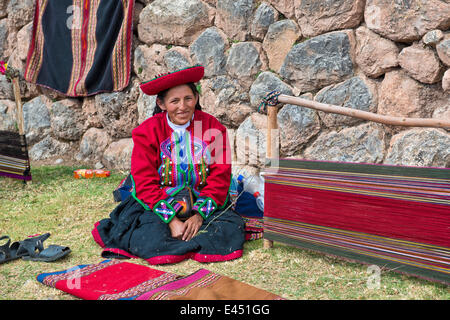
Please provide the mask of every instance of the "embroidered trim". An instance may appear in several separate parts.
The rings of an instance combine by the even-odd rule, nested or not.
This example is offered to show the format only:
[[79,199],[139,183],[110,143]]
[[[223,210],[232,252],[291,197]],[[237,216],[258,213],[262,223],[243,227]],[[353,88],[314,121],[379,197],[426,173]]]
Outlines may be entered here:
[[165,223],[168,223],[175,217],[176,213],[183,207],[172,197],[166,200],[160,200],[154,207],[152,211],[158,215]]
[[198,198],[193,207],[193,211],[194,210],[200,213],[204,219],[207,219],[218,207],[216,203],[212,198],[208,197],[209,198]]

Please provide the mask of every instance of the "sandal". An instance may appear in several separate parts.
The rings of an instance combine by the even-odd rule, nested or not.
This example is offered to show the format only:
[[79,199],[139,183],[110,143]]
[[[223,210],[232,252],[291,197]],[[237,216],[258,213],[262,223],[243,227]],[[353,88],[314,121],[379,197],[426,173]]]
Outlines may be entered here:
[[22,259],[28,261],[39,261],[50,262],[55,261],[69,254],[71,251],[69,247],[57,245],[51,245],[44,249],[43,242],[50,236],[50,232],[45,234],[26,239],[20,243],[27,252],[28,253],[22,257]]
[[13,242],[10,246],[11,240],[9,236],[2,236],[1,238],[0,236],[0,241],[3,240],[8,239],[6,243],[5,244],[0,246],[0,264],[10,261],[18,259],[28,254],[28,251],[24,248],[23,247],[20,242]]

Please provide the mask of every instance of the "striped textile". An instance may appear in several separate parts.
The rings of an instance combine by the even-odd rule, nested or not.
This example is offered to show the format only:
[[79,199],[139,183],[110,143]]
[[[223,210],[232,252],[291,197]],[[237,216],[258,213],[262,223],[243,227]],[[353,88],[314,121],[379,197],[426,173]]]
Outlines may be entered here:
[[28,54],[25,75],[26,81],[50,88],[68,96],[75,97],[87,96],[102,92],[120,91],[128,85],[130,74],[132,31],[132,24],[134,0],[36,0],[32,37]]
[[278,168],[268,168],[265,173],[265,192],[264,237],[270,240],[278,241],[348,259],[381,266],[401,272],[444,283],[450,284],[450,169],[329,162],[297,160],[280,160]]
[[0,131],[0,176],[4,176],[27,181],[31,180],[30,164],[28,155],[28,151],[25,136],[15,132],[4,131]]

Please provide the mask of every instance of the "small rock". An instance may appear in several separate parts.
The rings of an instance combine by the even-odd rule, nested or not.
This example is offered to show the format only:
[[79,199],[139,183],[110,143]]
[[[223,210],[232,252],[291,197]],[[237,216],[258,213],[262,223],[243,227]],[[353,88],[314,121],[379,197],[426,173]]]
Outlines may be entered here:
[[104,166],[101,162],[97,162],[94,167],[96,168],[94,169],[103,169],[104,167]]
[[425,45],[427,45],[435,47],[444,37],[444,33],[440,30],[436,29],[428,32],[423,36],[422,41]]

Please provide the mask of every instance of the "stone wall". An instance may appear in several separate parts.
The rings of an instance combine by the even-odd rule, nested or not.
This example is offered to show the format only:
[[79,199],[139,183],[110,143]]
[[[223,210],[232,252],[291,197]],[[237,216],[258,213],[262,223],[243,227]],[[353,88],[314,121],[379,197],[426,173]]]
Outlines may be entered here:
[[[68,99],[53,92],[30,84],[22,83],[25,123],[32,160],[71,157],[82,162],[129,170],[132,145],[131,130],[152,114],[155,98],[141,94],[138,84],[160,73],[175,70],[199,63],[206,67],[206,76],[201,82],[201,103],[204,110],[212,114],[228,127],[233,148],[234,168],[254,172],[262,166],[265,153],[266,116],[256,112],[261,99],[269,91],[273,90],[322,102],[394,116],[450,118],[450,2],[437,0],[334,0],[153,0],[136,0],[134,21],[133,70],[129,87],[122,92],[106,93],[82,99]],[[309,159],[445,167],[450,167],[450,133],[444,129],[391,127],[285,104],[278,112],[280,156]],[[23,70],[30,37],[34,0],[0,0],[0,56],[7,59],[10,65]],[[10,82],[0,75],[0,130],[14,130],[14,99]]]

